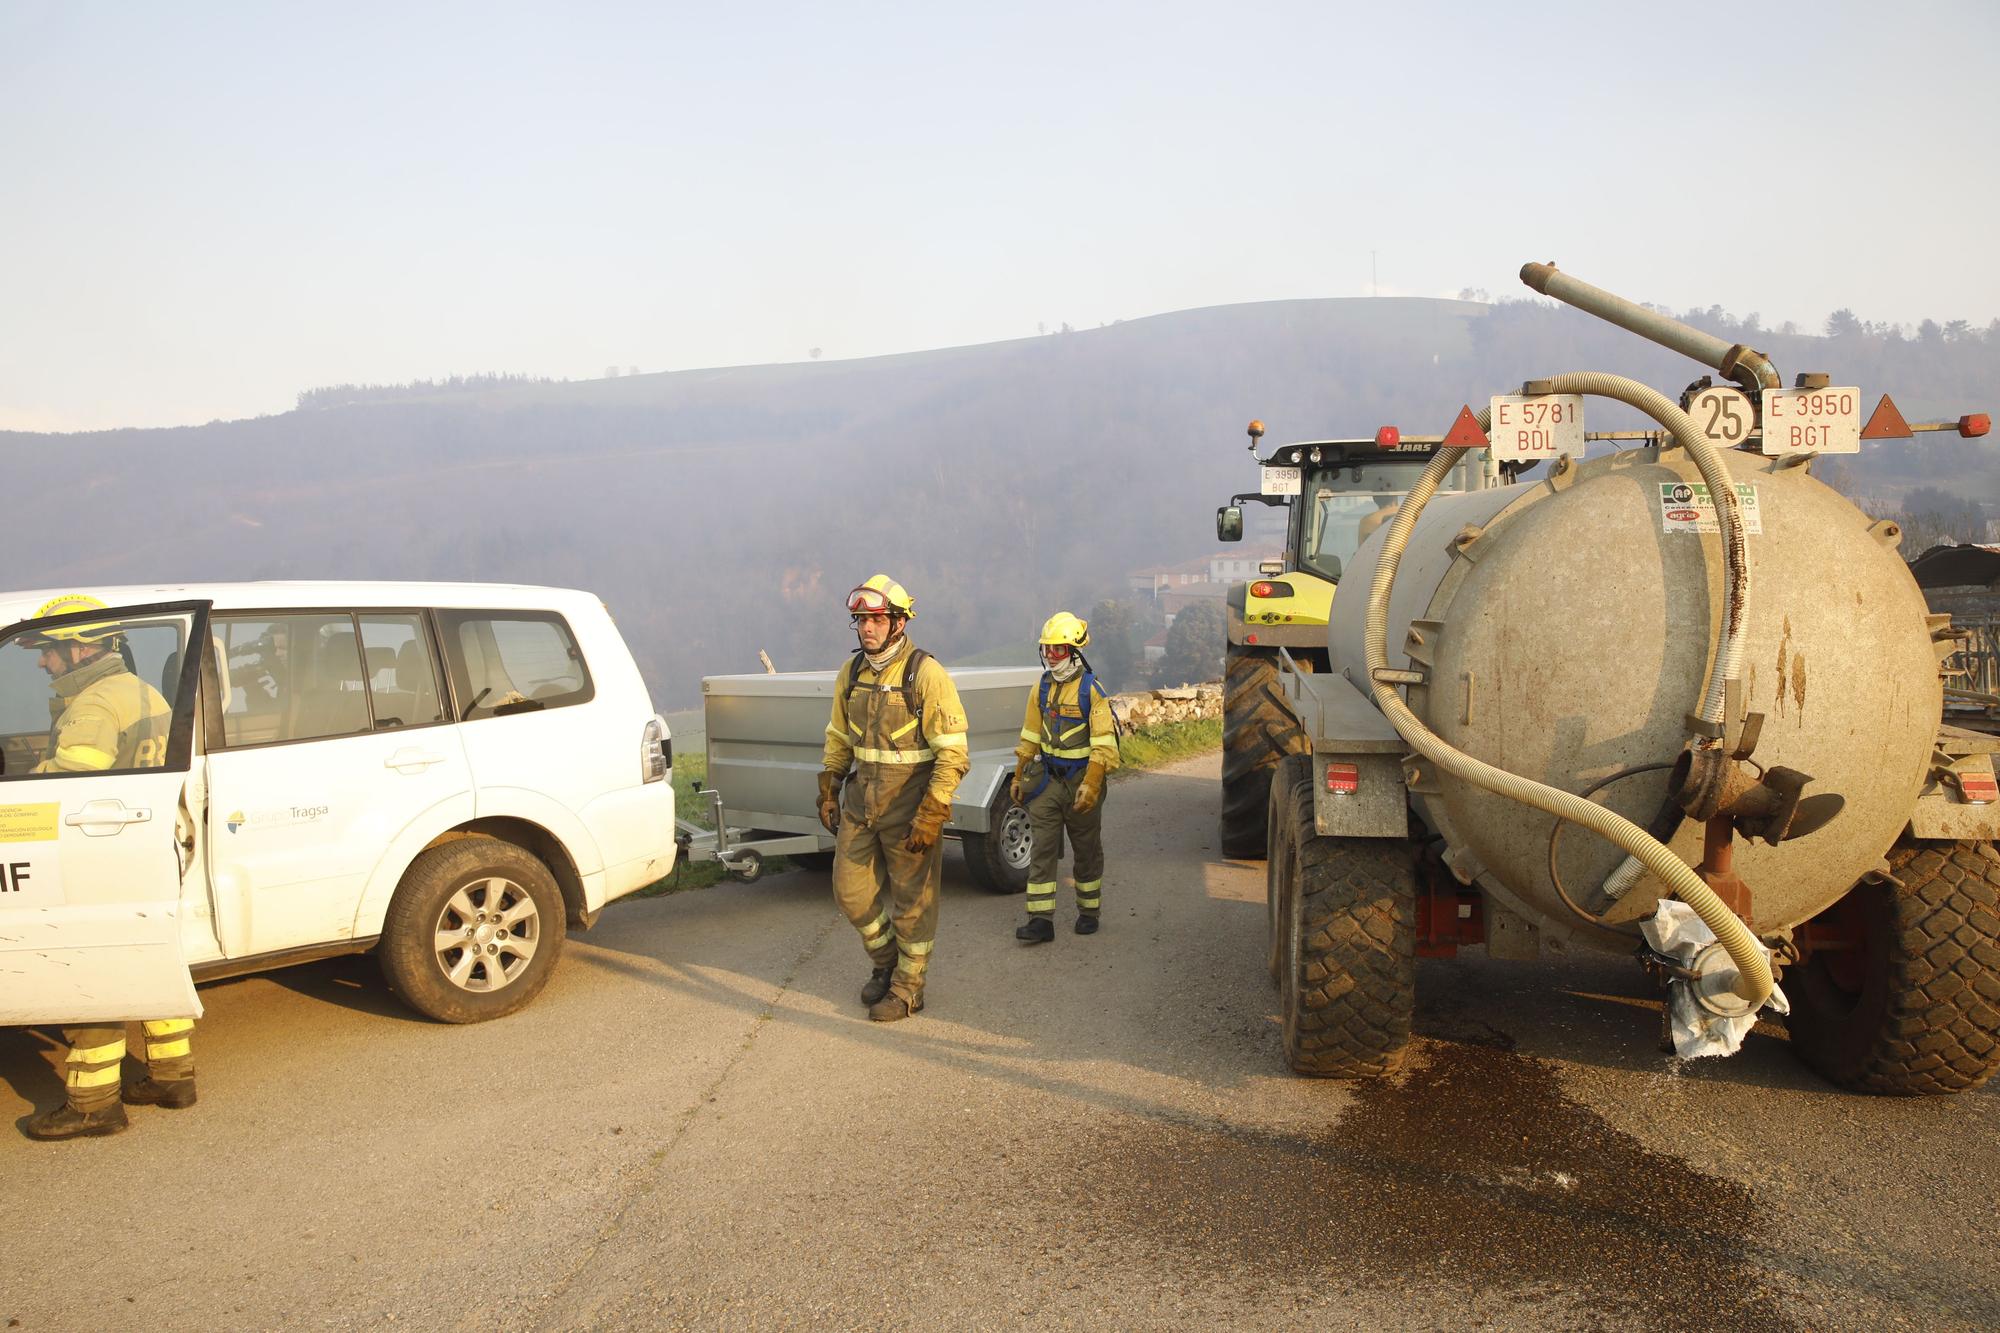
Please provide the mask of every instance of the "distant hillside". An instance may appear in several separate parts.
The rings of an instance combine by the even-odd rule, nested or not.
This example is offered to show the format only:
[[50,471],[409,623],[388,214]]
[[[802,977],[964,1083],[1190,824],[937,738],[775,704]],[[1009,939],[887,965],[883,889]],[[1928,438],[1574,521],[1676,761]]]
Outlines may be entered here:
[[[1125,570],[1211,550],[1213,507],[1254,482],[1241,431],[1252,415],[1266,420],[1270,441],[1370,432],[1389,421],[1413,432],[1442,431],[1460,404],[1512,389],[1524,377],[1574,369],[1620,370],[1671,392],[1701,372],[1689,362],[1575,313],[1534,304],[1382,299],[1287,301],[1196,310],[1033,339],[868,359],[689,371],[569,383],[491,380],[203,427],[53,436],[0,432],[13,501],[0,546],[13,587],[182,579],[301,577],[513,580],[587,587],[604,596],[640,657],[662,707],[694,703],[702,673],[755,669],[760,646],[783,668],[829,665],[851,642],[839,599],[875,569],[893,571],[919,598],[918,640],[947,659],[1027,641],[1048,611],[1118,592]],[[1755,336],[1785,371],[1824,370],[1871,393],[1889,387],[1911,418],[1993,407],[2000,398],[2000,337],[1977,334],[1927,346],[1857,333],[1831,338]],[[1951,476],[1955,491],[2000,501],[1994,445],[1931,442],[1880,449],[1850,464],[1856,484],[1881,494]],[[1593,425],[1629,419],[1592,408]]]

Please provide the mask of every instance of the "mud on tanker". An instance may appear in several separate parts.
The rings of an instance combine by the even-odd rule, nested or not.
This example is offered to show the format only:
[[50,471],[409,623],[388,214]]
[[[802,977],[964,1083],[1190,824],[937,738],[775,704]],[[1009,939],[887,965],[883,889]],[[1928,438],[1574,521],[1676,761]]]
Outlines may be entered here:
[[[1783,1014],[1794,1051],[1843,1088],[1895,1094],[1948,1093],[1980,1085],[2000,1066],[2000,802],[1992,771],[1997,740],[1942,724],[1944,661],[1960,645],[1947,617],[1932,614],[1897,549],[1901,534],[1812,476],[1815,458],[1873,437],[1985,434],[1984,415],[1910,425],[1879,407],[1862,430],[1860,390],[1811,372],[1786,385],[1771,362],[1537,263],[1521,273],[1534,288],[1688,355],[1712,371],[1674,396],[1616,376],[1550,366],[1436,436],[1304,441],[1262,456],[1266,486],[1218,511],[1218,537],[1240,538],[1245,501],[1288,508],[1286,560],[1231,594],[1221,838],[1229,854],[1266,853],[1271,973],[1282,994],[1285,1060],[1300,1074],[1357,1078],[1394,1070],[1410,1038],[1419,958],[1479,943],[1500,959],[1588,949],[1630,953],[1666,987],[1662,1044],[1685,1054],[1727,1053],[1760,1014]],[[1652,429],[1586,436],[1576,419],[1542,460],[1501,449],[1496,422],[1617,403],[1649,416]],[[1311,606],[1310,578],[1336,585],[1329,610]],[[1584,441],[1610,438],[1617,450],[1590,459]]]

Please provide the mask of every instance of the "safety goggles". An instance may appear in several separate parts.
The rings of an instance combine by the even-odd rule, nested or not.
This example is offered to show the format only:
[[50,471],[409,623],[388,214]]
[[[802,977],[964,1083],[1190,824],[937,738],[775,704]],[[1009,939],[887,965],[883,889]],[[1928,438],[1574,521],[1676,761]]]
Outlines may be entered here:
[[875,589],[863,587],[855,589],[849,596],[847,607],[851,615],[888,615],[893,613],[893,609],[884,593]]
[[1067,659],[1072,654],[1072,649],[1068,645],[1051,644],[1042,646],[1042,656],[1049,661],[1059,661]]

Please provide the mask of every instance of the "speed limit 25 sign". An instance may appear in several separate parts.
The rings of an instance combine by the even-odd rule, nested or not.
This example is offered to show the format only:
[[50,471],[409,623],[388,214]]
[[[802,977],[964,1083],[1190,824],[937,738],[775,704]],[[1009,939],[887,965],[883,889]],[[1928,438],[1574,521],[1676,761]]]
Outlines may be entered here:
[[1707,440],[1718,448],[1732,448],[1745,444],[1755,424],[1754,412],[1749,398],[1741,391],[1729,386],[1713,386],[1699,391],[1689,400],[1688,413]]

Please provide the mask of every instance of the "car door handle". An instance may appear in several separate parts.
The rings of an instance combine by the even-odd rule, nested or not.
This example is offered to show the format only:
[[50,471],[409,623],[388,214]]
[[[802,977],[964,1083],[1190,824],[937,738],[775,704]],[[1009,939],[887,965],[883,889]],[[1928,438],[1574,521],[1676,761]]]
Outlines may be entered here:
[[81,829],[86,836],[98,837],[115,835],[128,825],[151,820],[150,808],[125,806],[121,800],[113,798],[89,801],[64,818],[64,825]]
[[416,749],[412,747],[406,747],[395,752],[384,761],[384,766],[405,773],[419,773],[430,766],[444,762],[444,756]]

